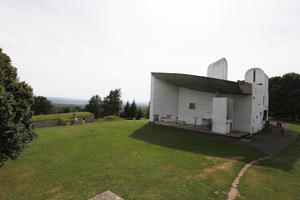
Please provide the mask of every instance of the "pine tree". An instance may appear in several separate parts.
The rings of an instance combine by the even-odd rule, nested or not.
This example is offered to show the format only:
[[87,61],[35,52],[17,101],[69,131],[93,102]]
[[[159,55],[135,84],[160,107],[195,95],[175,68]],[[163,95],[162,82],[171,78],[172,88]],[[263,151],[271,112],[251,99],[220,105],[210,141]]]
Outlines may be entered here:
[[143,117],[143,113],[141,108],[139,107],[137,110],[136,115],[135,119],[136,117],[136,121],[137,120],[141,119]]
[[134,118],[136,117],[137,107],[135,103],[135,100],[133,100],[132,104],[130,106],[129,118],[133,119]]
[[130,105],[128,101],[127,102],[124,108],[124,118],[127,118],[127,120],[130,116]]

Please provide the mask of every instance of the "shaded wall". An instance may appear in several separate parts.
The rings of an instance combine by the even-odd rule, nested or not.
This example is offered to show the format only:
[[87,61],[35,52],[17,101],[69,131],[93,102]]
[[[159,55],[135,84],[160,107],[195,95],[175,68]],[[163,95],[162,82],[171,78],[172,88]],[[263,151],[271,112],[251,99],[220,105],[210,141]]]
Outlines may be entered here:
[[[212,116],[212,101],[214,96],[215,98],[216,94],[215,93],[211,93],[194,90],[186,88],[180,87],[179,90],[179,102],[178,115],[178,119],[184,121],[189,124],[194,124],[195,122],[195,116],[196,118],[196,124],[201,126],[202,122],[202,118],[211,118]],[[189,106],[190,102],[195,104],[195,108],[190,110]]]
[[169,83],[158,79],[152,75],[151,78],[151,91],[150,112],[150,121],[154,121],[154,115],[159,115],[159,120],[161,120],[161,117],[171,116],[169,117],[174,120],[177,119],[178,115],[178,104],[179,90],[178,86]]

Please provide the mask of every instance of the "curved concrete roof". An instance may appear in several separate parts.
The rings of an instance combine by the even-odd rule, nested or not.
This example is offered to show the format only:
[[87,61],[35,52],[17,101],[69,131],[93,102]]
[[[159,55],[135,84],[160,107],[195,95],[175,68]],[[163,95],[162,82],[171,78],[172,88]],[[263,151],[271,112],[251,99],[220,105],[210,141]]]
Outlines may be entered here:
[[242,81],[235,82],[226,80],[218,79],[207,77],[191,75],[174,73],[164,73],[152,72],[152,75],[157,78],[163,81],[165,81],[178,86],[192,89],[202,91],[214,93],[218,92],[222,94],[235,94],[248,95],[252,94],[252,88],[251,84],[246,82]]

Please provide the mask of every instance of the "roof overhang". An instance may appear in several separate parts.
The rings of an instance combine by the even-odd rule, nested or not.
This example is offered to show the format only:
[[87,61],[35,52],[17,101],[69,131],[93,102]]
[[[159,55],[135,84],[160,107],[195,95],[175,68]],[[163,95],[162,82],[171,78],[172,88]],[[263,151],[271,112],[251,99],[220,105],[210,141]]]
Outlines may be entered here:
[[191,75],[174,73],[162,73],[152,72],[152,75],[157,78],[163,81],[176,85],[180,87],[188,88],[200,91],[215,93],[231,94],[248,95],[252,94],[252,86],[251,84],[244,81],[239,81],[235,82],[226,80],[219,79],[207,77]]

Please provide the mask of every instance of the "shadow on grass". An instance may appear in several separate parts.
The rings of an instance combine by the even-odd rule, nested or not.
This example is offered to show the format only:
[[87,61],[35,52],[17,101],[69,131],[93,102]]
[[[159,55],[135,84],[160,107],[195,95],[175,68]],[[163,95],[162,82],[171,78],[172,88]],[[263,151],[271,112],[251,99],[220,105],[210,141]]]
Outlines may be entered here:
[[240,161],[247,162],[260,156],[263,156],[264,154],[255,149],[247,147],[237,144],[233,144],[216,140],[213,138],[220,138],[220,136],[208,135],[208,134],[185,130],[183,130],[171,127],[166,127],[148,123],[137,130],[130,135],[130,137],[147,142],[153,144],[182,151],[202,154],[208,156],[220,157],[227,158],[234,158],[238,156],[242,156],[245,158]]
[[[300,137],[298,136],[295,140],[290,143],[284,150],[277,155],[270,159],[264,161],[259,164],[261,166],[280,169],[284,171],[288,172],[294,169],[295,168],[295,164],[300,158]],[[295,129],[294,131],[289,130],[284,134],[288,134],[292,132],[296,133]],[[299,123],[297,123],[293,122],[294,125],[299,125]]]
[[[165,147],[188,152],[202,154],[208,156],[220,157],[225,158],[234,158],[238,156],[245,157],[241,161],[247,163],[259,157],[265,156],[265,154],[258,150],[249,146],[243,145],[239,140],[220,136],[210,135],[202,133],[184,130],[179,129],[171,127],[165,127],[149,123],[148,123],[137,130],[130,135],[130,137],[147,142],[152,144],[159,145]],[[290,171],[293,167],[295,163],[299,158],[300,154],[300,138],[297,138],[288,148],[278,155],[271,159],[258,164],[259,165],[274,168],[280,169],[286,171]],[[283,158],[279,161],[276,161],[276,158]]]

